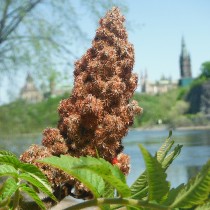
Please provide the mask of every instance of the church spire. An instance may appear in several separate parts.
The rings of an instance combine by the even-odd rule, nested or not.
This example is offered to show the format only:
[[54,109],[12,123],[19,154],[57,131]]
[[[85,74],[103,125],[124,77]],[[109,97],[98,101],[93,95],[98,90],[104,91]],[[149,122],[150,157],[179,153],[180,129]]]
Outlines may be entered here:
[[191,69],[191,61],[189,53],[188,54],[185,42],[184,37],[182,37],[181,46],[180,64],[180,68],[181,78],[192,78]]
[[185,42],[184,37],[182,37],[181,44],[181,48],[180,61],[179,59],[180,63],[180,73],[179,86],[183,86],[181,87],[188,86],[193,80],[191,70],[191,61],[190,56],[187,50]]
[[181,46],[181,55],[185,57],[187,57],[188,56],[188,52],[187,51],[184,37],[182,37]]

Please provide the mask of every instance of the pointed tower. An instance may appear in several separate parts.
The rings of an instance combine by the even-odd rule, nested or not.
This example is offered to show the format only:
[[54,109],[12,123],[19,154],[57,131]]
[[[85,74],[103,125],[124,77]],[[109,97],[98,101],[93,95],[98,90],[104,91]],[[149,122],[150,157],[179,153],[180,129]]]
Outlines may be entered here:
[[180,75],[181,77],[179,83],[180,86],[185,86],[189,85],[192,81],[191,65],[191,61],[190,56],[186,48],[186,46],[185,42],[184,37],[182,37],[181,46],[180,64]]

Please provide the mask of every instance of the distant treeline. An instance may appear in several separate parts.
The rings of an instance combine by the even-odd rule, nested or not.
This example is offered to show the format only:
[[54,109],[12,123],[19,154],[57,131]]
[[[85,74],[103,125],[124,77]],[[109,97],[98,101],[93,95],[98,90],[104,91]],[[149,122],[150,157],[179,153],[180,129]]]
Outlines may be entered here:
[[[177,88],[167,93],[158,95],[152,95],[137,93],[134,94],[134,99],[138,101],[139,105],[143,108],[143,113],[139,116],[135,117],[133,127],[140,127],[144,128],[158,125],[163,124],[169,127],[196,126],[194,125],[205,125],[208,123],[202,113],[195,114],[193,115],[188,113],[189,104],[183,100],[185,94],[186,94],[187,89]],[[43,131],[46,127],[56,127],[59,119],[57,109],[60,100],[69,96],[64,94],[62,97],[51,98],[39,103],[33,104],[29,104],[23,101],[18,100],[7,105],[0,106],[0,135],[5,135],[25,133],[39,133]]]
[[8,134],[8,135],[16,133],[35,133],[42,132],[43,129],[47,127],[54,127],[57,125],[58,117],[57,108],[59,103],[62,98],[65,98],[69,96],[65,95],[62,97],[50,98],[44,101],[34,104],[29,104],[24,101],[20,100],[11,103],[0,107],[0,135],[3,134],[3,135]]

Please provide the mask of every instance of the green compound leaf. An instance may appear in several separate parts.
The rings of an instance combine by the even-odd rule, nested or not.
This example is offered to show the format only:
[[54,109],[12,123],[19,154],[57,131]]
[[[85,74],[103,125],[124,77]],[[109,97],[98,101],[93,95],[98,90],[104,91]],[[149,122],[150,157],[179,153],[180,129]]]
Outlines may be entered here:
[[157,154],[156,154],[158,162],[162,163],[166,156],[170,150],[174,143],[174,140],[171,139],[172,133],[172,131],[170,131],[169,134],[168,138],[167,138],[160,148],[157,152]]
[[[110,171],[111,169],[111,172],[113,175],[124,183],[126,183],[126,178],[125,176],[119,168],[120,167],[118,167],[115,165],[113,165],[109,162],[102,158],[96,158],[98,159],[89,156],[89,158],[93,158],[93,159],[101,162],[99,163],[109,168]],[[84,157],[81,157],[82,160]]]
[[202,168],[201,172],[194,178],[189,181],[185,186],[179,193],[174,201],[171,206],[173,208],[191,208],[195,206],[196,205],[201,205],[208,197],[210,193],[210,159]]
[[11,176],[17,178],[18,176],[18,172],[13,166],[9,165],[2,164],[4,165],[0,165],[0,177],[3,176]]
[[[169,136],[168,137],[160,148],[156,154],[156,157],[157,161],[161,163],[163,169],[165,170],[170,166],[173,161],[179,154],[181,150],[182,146],[183,145],[177,145],[173,150],[171,153],[169,153],[174,143],[173,139],[172,141],[171,138],[172,132],[169,132]],[[147,174],[145,170],[135,181],[130,188],[132,196],[130,197],[137,199],[141,199],[145,198],[148,194],[148,189]]]
[[0,190],[0,196],[2,200],[6,198],[10,198],[16,191],[17,189],[18,191],[18,187],[19,187],[14,178],[11,177],[7,179],[3,184],[3,185]]
[[38,180],[36,175],[35,177],[33,173],[33,176],[31,176],[31,174],[26,173],[22,173],[19,175],[19,179],[20,179],[24,180],[28,182],[39,189],[41,191],[45,194],[52,198],[54,200],[56,200],[55,196],[52,194],[52,190],[49,190],[49,186],[46,187],[46,183],[43,184],[43,180],[42,178],[40,183],[40,176]]
[[23,183],[20,187],[20,190],[24,192],[30,196],[39,206],[41,209],[45,210],[46,208],[43,203],[42,201],[37,194],[33,189],[24,184]]
[[62,170],[68,174],[76,178],[86,186],[93,194],[95,198],[101,197],[103,195],[105,187],[105,184],[102,178],[96,174],[88,170],[75,169],[75,167],[79,167],[78,166],[83,164],[83,162],[78,158],[70,156],[61,155],[60,157],[52,156],[53,157],[48,157],[38,161],[39,162],[43,163],[48,164],[54,167]]
[[64,156],[64,155],[59,158],[57,157],[52,157],[46,158],[38,162],[46,163],[60,169],[73,176],[83,183],[93,194],[95,198],[99,197],[104,194],[105,188],[105,182],[109,183],[112,186],[116,189],[120,195],[125,197],[130,195],[130,191],[129,187],[125,184],[125,180],[124,175],[120,174],[121,172],[114,166],[107,162],[103,159],[99,158],[87,157],[83,157],[77,158],[69,156]]
[[17,169],[21,163],[19,159],[15,156],[9,155],[0,155],[0,164],[3,164],[10,165]]
[[210,200],[206,202],[206,203],[195,208],[195,210],[205,210],[210,209]]
[[172,152],[170,154],[169,152],[171,149],[174,143],[174,140],[171,139],[172,134],[172,130],[171,132],[170,130],[168,138],[165,141],[157,152],[156,155],[158,162],[160,162],[165,170],[169,167],[175,158],[179,155],[181,151],[182,145],[178,145],[174,148]]
[[[24,177],[21,178],[27,179],[29,180],[25,180],[30,182],[32,181],[34,182],[30,184],[34,184],[36,187],[43,186],[39,189],[41,190],[45,190],[43,192],[50,196],[50,197],[55,200],[57,199],[53,196],[51,187],[45,175],[41,172],[39,168],[31,164],[25,163],[21,163],[20,165],[20,169],[23,174],[24,175],[19,175]],[[28,174],[29,176],[28,176],[25,174]],[[30,176],[30,177],[33,177],[31,178],[28,177]]]
[[136,199],[140,199],[144,198],[148,194],[148,190],[147,177],[146,171],[144,171],[137,179],[132,185],[130,188],[131,192],[132,198]]
[[114,187],[109,184],[110,183],[105,182],[105,186],[104,193],[102,196],[102,197],[107,198],[114,198],[114,195],[115,191]]
[[0,156],[9,156],[16,157],[17,158],[15,154],[9,151],[5,150],[0,150]]
[[164,170],[161,165],[154,156],[153,158],[150,153],[141,145],[139,145],[143,156],[145,161],[147,178],[148,184],[148,195],[149,201],[158,201],[162,200],[169,190],[169,182],[165,181],[167,176]]
[[163,160],[161,164],[162,164],[162,167],[166,170],[172,163],[175,159],[180,153],[182,148],[182,145],[177,145],[171,153],[166,156],[164,160]]
[[168,194],[167,198],[164,202],[163,204],[168,206],[172,204],[179,193],[184,187],[184,184],[180,184],[178,187],[174,188],[171,189]]
[[108,162],[101,158],[97,159],[93,157],[81,157],[80,159],[82,160],[83,164],[79,166],[78,166],[74,168],[82,169],[86,169],[91,171],[95,173],[101,177],[108,183],[115,188],[122,197],[126,197],[130,196],[130,190],[128,186],[125,182],[125,177],[119,169]]
[[[99,161],[100,159],[101,164],[105,164],[111,171],[112,174],[119,179],[124,183],[126,183],[126,180],[124,175],[118,167],[116,166],[111,165],[111,164],[103,159],[98,157]],[[102,196],[102,197],[109,198],[114,198],[115,192],[115,188],[109,183],[105,181],[105,187],[104,192]]]

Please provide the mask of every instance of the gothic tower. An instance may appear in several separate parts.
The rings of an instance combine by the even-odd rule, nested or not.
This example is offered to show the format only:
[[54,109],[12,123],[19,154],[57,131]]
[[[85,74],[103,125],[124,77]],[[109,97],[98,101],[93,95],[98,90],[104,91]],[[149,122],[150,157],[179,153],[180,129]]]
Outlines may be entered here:
[[191,83],[192,81],[191,65],[191,61],[189,53],[187,51],[185,41],[183,37],[182,38],[181,47],[180,64],[180,71],[181,77],[179,82],[180,86],[185,86]]

